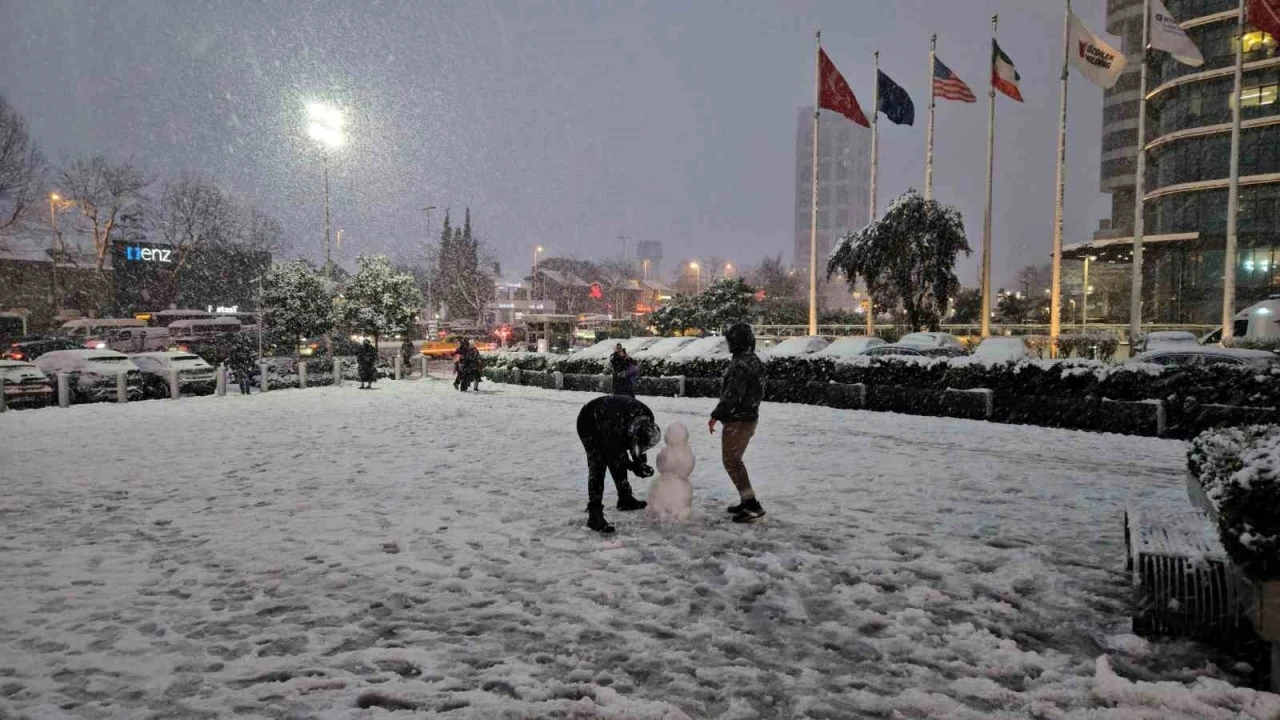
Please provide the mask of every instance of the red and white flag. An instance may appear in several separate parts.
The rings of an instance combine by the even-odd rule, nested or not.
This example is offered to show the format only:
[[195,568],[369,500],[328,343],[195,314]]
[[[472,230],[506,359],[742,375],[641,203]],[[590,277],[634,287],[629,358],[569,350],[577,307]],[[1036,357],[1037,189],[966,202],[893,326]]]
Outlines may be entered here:
[[823,50],[819,47],[819,107],[841,113],[850,120],[864,127],[870,127],[870,123],[861,109],[850,87]]

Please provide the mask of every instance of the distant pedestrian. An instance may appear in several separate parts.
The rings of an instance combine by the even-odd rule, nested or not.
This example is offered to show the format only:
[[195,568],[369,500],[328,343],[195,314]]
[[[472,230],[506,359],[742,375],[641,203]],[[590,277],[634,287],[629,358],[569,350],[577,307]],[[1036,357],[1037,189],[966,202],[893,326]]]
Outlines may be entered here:
[[740,502],[727,508],[734,522],[741,523],[753,522],[766,515],[751,485],[743,456],[756,430],[759,416],[758,411],[764,393],[764,366],[755,353],[755,340],[750,326],[739,322],[729,327],[724,334],[733,357],[723,377],[721,399],[712,412],[708,425],[710,433],[714,434],[717,422],[723,423],[722,448],[722,462],[740,496]]
[[638,362],[633,358],[629,357],[624,350],[623,355],[624,360],[621,375],[615,380],[614,393],[631,397],[635,397],[640,375],[640,370]]
[[621,343],[616,343],[609,360],[613,387],[616,392],[623,380],[626,366],[626,352]]
[[412,359],[414,352],[414,346],[411,338],[405,337],[402,342],[400,350],[402,361],[404,376],[407,377],[412,374]]
[[377,350],[367,337],[357,350],[357,359],[360,389],[372,389],[372,385],[376,378],[376,372]]
[[249,395],[256,357],[246,338],[238,338],[232,345],[228,358],[228,364],[234,374],[242,395]]

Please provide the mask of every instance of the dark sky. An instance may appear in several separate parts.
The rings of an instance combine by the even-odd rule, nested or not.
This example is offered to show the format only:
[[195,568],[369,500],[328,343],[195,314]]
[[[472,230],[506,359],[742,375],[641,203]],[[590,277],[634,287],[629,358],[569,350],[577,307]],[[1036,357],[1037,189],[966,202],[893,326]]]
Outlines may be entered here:
[[[87,151],[134,160],[161,178],[194,168],[284,221],[298,252],[323,257],[320,159],[305,136],[305,102],[330,100],[348,109],[351,138],[333,162],[333,224],[345,230],[343,261],[369,250],[401,256],[418,251],[426,230],[422,206],[472,207],[477,231],[498,251],[507,277],[522,275],[535,243],[555,254],[590,258],[619,253],[618,235],[665,241],[667,258],[716,254],[743,265],[780,252],[791,261],[796,107],[813,102],[813,30],[822,29],[824,46],[867,109],[871,103],[872,51],[881,50],[881,68],[912,93],[918,108],[915,128],[881,123],[880,205],[923,181],[929,33],[939,33],[939,56],[980,95],[978,104],[938,103],[934,195],[962,210],[975,256],[962,265],[961,281],[972,285],[981,235],[990,15],[1001,14],[1000,41],[1021,72],[1025,104],[998,100],[993,267],[997,284],[1007,283],[1018,266],[1048,260],[1053,216],[1062,5],[1052,0],[836,0],[607,2],[427,2],[176,0],[0,0],[0,91],[27,117],[47,155],[56,162]],[[1110,204],[1097,190],[1102,91],[1074,73],[1071,80],[1066,243],[1087,239]],[[1103,31],[1104,1],[1077,2],[1076,12],[1096,31]]]

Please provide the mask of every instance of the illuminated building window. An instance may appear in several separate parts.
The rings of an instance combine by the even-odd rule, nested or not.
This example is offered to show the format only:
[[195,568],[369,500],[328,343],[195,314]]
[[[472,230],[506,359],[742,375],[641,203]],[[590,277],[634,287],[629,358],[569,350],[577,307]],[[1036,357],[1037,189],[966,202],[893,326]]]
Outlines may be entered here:
[[1260,50],[1265,50],[1269,55],[1274,53],[1278,42],[1268,33],[1261,31],[1254,31],[1245,34],[1242,39],[1242,46],[1243,52],[1247,53]]
[[1276,85],[1266,85],[1264,86],[1246,87],[1241,89],[1241,97],[1242,107],[1253,107],[1269,105],[1275,103],[1280,92],[1280,88]]

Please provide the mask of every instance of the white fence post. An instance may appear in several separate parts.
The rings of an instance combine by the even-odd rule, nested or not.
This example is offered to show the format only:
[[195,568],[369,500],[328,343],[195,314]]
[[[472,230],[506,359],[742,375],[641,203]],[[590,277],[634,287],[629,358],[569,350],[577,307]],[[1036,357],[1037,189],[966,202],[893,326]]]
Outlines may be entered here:
[[226,396],[227,372],[226,364],[220,364],[216,370],[216,381],[215,392],[216,396]]
[[170,398],[173,399],[178,399],[180,396],[180,387],[178,371],[172,369],[167,371],[169,384]]
[[686,376],[681,375],[679,376],[675,376],[677,381],[677,397],[684,397],[686,393]]
[[122,370],[117,372],[116,383],[116,401],[119,403],[124,403],[128,401],[127,388],[127,371]]
[[265,362],[259,362],[260,376],[260,393],[267,392],[269,388],[268,372],[269,364]]
[[70,405],[70,392],[68,375],[64,372],[57,372],[57,378],[58,400],[59,407],[67,409]]
[[522,373],[520,367],[513,367],[512,370],[512,384],[519,385],[521,384],[521,375]]
[[553,374],[554,386],[556,390],[564,390],[564,373],[560,371],[554,371]]
[[307,386],[307,361],[299,361],[297,365],[299,381],[299,388],[304,390]]
[[4,390],[0,389],[0,413],[4,413],[7,409],[7,404],[5,400],[3,391]]
[[332,364],[333,382],[334,386],[341,386],[343,381],[342,372],[342,362],[340,356],[334,355],[332,359]]
[[421,376],[423,380],[427,379],[428,375],[427,371],[428,359],[426,355],[419,355],[419,357],[421,368]]
[[403,358],[399,353],[394,356],[394,379],[398,381],[402,380],[404,375]]

